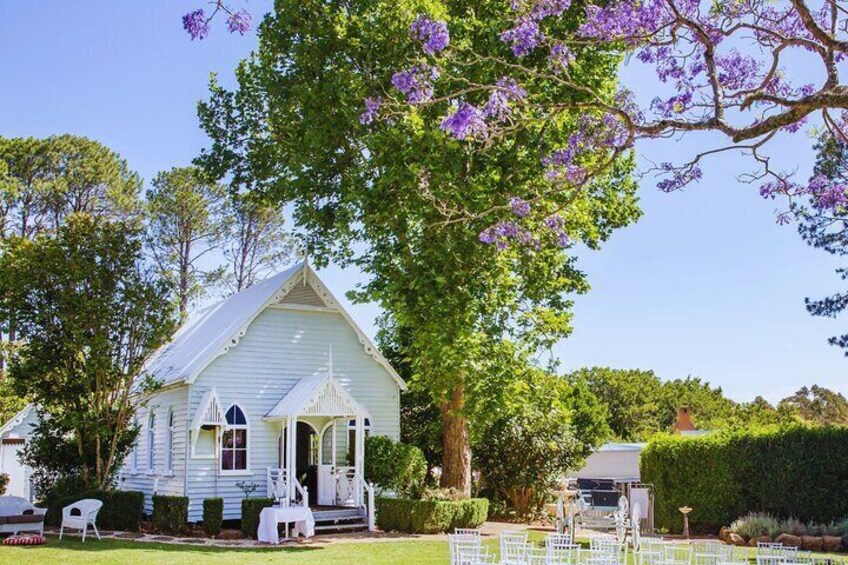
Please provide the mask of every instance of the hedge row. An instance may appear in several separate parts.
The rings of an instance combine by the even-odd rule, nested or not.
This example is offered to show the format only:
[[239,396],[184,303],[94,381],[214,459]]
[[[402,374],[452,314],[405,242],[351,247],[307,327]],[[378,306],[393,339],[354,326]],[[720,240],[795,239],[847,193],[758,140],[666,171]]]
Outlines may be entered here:
[[749,511],[762,511],[781,517],[795,517],[803,521],[829,522],[844,517],[848,508],[848,428],[838,427],[811,428],[797,426],[788,428],[718,433],[699,437],[661,436],[651,441],[640,456],[641,481],[653,484],[655,489],[655,525],[678,533],[682,528],[682,517],[678,508],[688,506],[694,508],[689,516],[690,526],[695,532],[715,532]]
[[105,530],[124,531],[135,532],[139,531],[144,507],[144,493],[135,491],[88,491],[73,495],[58,497],[52,500],[49,504],[45,521],[47,525],[58,527],[61,523],[63,508],[82,499],[95,499],[103,501],[103,506],[98,514],[97,520],[98,528]]
[[188,523],[188,509],[189,501],[188,497],[179,496],[157,495],[153,495],[152,499],[153,503],[153,512],[152,519],[153,527],[158,531],[162,533],[176,535],[180,534],[187,529]]
[[276,500],[272,498],[246,498],[241,501],[241,530],[244,536],[250,538],[256,538],[259,524],[259,519],[262,509],[275,505]]
[[206,534],[212,536],[216,536],[221,533],[223,520],[223,514],[224,502],[222,498],[208,498],[203,501],[203,529]]
[[454,501],[379,498],[376,502],[376,523],[383,531],[396,531],[410,533],[437,533],[450,531],[456,528],[477,528],[487,519],[489,500],[479,498]]

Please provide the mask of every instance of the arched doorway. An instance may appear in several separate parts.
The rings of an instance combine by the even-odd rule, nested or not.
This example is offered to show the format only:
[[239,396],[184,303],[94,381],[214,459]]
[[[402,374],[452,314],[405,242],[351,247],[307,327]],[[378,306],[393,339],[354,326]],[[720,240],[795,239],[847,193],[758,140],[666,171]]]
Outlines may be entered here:
[[[309,501],[310,506],[317,504],[318,490],[319,437],[318,433],[310,423],[303,421],[298,421],[296,425],[295,458],[295,476],[302,486],[308,489]],[[286,454],[287,450],[287,435],[284,429],[280,436],[279,443],[279,460],[281,469],[287,468]]]

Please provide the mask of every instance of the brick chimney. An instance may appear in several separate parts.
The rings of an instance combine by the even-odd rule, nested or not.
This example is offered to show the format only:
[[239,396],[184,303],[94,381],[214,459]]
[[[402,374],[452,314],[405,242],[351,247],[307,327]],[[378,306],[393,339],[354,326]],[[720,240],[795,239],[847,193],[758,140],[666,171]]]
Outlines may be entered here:
[[677,414],[677,419],[674,425],[674,429],[679,432],[692,431],[697,431],[690,418],[690,408],[687,406],[678,407]]

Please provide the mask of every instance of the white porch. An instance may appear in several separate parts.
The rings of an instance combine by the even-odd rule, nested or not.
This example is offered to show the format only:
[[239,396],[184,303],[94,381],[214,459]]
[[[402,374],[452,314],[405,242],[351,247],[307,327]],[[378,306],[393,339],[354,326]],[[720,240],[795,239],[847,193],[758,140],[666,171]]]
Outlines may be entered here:
[[[364,479],[364,442],[370,417],[366,409],[352,397],[333,375],[331,362],[330,370],[301,380],[284,396],[264,418],[266,422],[279,424],[280,434],[278,444],[280,467],[266,469],[266,488],[268,497],[277,499],[284,505],[313,505],[327,507],[347,507],[357,509],[366,517],[369,530],[375,529],[374,510],[374,489]],[[345,436],[352,445],[347,457],[349,461],[340,462],[337,441],[340,429],[350,432]],[[311,482],[317,492],[311,493],[305,482]],[[310,468],[316,469],[314,476],[309,477]]]

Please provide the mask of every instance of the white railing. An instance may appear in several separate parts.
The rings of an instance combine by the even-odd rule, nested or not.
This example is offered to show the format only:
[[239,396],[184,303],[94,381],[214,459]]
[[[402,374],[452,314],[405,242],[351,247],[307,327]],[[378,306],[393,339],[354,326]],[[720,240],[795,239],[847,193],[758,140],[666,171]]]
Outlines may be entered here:
[[376,530],[375,523],[375,498],[373,485],[366,482],[359,474],[355,474],[354,478],[357,484],[357,492],[359,492],[361,501],[367,500],[367,504],[360,504],[360,506],[366,506],[367,516],[368,530],[372,532]]
[[269,498],[274,498],[286,505],[296,503],[299,497],[301,505],[308,506],[309,500],[308,493],[308,489],[300,484],[296,477],[292,479],[295,491],[294,500],[288,501],[288,487],[286,470],[277,468],[268,467],[266,470],[266,496]]
[[335,492],[336,504],[347,506],[360,507],[361,496],[359,496],[355,478],[356,474],[354,467],[338,467],[335,473]]

